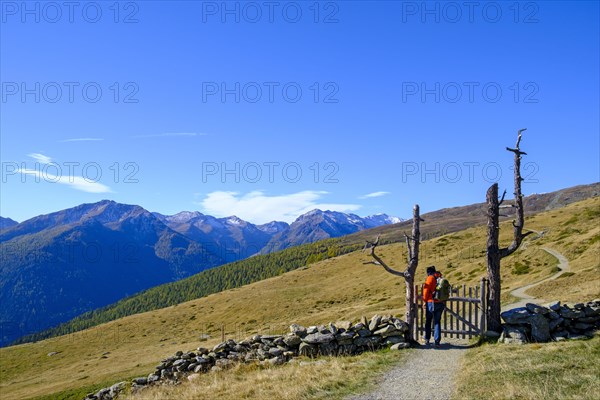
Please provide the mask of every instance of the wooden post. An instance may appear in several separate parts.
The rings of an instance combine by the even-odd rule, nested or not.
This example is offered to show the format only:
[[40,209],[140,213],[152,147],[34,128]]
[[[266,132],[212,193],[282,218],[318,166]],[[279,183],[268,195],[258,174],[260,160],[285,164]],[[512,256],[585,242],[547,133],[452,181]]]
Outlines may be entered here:
[[[477,319],[473,316],[472,304],[470,301],[468,305],[469,322],[473,324],[473,323],[477,323]],[[469,298],[473,298],[473,293],[472,291],[473,287],[469,287]]]
[[481,309],[479,324],[480,334],[482,337],[486,329],[486,311],[487,307],[486,300],[486,279],[482,277],[480,284],[480,297],[479,302]]
[[[424,327],[425,314],[426,312],[422,307],[421,309],[421,319],[420,326],[423,327]],[[420,306],[423,307],[424,302],[423,297],[422,286],[420,286],[421,297],[420,302],[421,302]],[[423,333],[424,335],[424,332]]]
[[[464,303],[461,305],[463,321],[462,324],[462,330],[465,331],[467,327],[465,323],[466,309],[466,303],[462,302]],[[462,288],[463,297],[466,297],[466,285],[464,284],[463,283]],[[463,339],[466,337],[464,333],[463,333],[462,337]],[[470,323],[470,314],[468,317]]]
[[[475,320],[475,322],[479,324],[480,320],[479,315],[481,305],[480,304],[476,304],[474,308]],[[481,287],[477,286],[475,288],[475,298],[480,299],[480,288]],[[485,313],[485,311],[482,307],[481,311]]]
[[[413,289],[413,297],[412,301],[415,306],[415,313],[412,318],[416,318],[418,314],[417,295],[416,290]],[[416,339],[415,323],[416,321],[414,320],[409,323],[409,329],[411,329],[412,337]]]
[[[448,330],[447,329],[447,317],[448,313],[446,312],[444,312],[443,317],[443,327],[442,331]],[[446,304],[446,306],[448,306],[452,303],[451,302],[449,299]],[[443,336],[446,337],[446,335],[448,334],[444,333]],[[450,337],[452,337],[451,335],[450,333]]]
[[420,303],[419,298],[419,287],[418,285],[414,285],[414,294],[415,312],[413,324],[410,329],[414,329],[414,337],[417,342],[419,339],[419,314],[422,312]]

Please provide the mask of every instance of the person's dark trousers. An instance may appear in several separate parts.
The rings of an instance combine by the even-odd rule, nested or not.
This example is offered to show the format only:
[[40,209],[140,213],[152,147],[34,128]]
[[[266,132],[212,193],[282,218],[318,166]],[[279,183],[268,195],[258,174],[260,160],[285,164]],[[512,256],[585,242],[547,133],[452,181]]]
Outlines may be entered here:
[[431,326],[433,321],[434,329],[434,340],[436,344],[439,344],[441,340],[441,317],[445,307],[444,303],[440,303],[428,302],[426,311],[425,332],[425,340],[429,342],[431,335]]

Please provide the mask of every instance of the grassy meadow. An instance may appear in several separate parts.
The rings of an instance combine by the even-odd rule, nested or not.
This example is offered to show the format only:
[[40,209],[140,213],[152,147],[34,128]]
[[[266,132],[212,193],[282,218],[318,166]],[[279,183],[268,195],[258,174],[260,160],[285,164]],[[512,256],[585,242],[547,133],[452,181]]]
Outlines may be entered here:
[[[381,267],[364,263],[370,261],[368,253],[359,251],[318,262],[273,278],[158,310],[130,316],[72,334],[0,349],[0,396],[5,400],[43,397],[55,399],[80,398],[89,391],[137,376],[147,375],[161,359],[179,350],[188,350],[220,343],[222,326],[227,338],[242,338],[257,333],[282,333],[293,322],[308,325],[340,320],[354,320],[377,313],[403,316],[405,286],[402,280],[385,272]],[[525,228],[543,232],[543,236],[531,235],[520,250],[503,260],[502,285],[504,302],[511,302],[510,290],[555,274],[558,260],[541,249],[548,247],[563,253],[569,259],[571,272],[529,293],[549,300],[580,301],[600,298],[600,198],[596,197],[527,218]],[[477,284],[485,274],[485,226],[480,226],[422,242],[417,281],[424,281],[426,266],[434,264],[455,284]],[[303,393],[314,393],[314,399],[327,394],[334,397],[369,384],[369,369],[360,363],[373,363],[383,368],[400,357],[383,352],[338,360],[328,359],[326,364],[303,369],[289,397],[271,397],[301,399]],[[197,384],[189,384],[175,390],[175,398],[187,398],[176,390],[200,390],[194,386],[211,385],[226,394],[229,385],[248,386],[254,378],[265,382],[264,393],[283,391],[288,383],[284,378],[298,372],[299,364],[265,370],[241,365],[236,371],[202,377]],[[406,265],[406,247],[402,242],[378,247],[378,252],[392,268],[404,269]],[[509,221],[502,224],[500,244],[508,245],[512,237],[512,228]],[[497,346],[485,346],[473,352],[486,351]],[[491,355],[489,365],[498,361]],[[48,357],[49,352],[59,353]]]

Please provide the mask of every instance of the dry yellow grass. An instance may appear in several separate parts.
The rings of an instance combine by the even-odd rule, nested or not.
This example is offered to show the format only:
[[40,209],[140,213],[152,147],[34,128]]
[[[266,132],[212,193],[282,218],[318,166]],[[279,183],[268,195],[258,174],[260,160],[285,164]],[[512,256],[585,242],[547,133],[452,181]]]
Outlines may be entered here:
[[393,351],[365,354],[349,357],[324,357],[316,361],[295,362],[276,367],[263,367],[256,365],[239,365],[231,370],[210,373],[201,375],[191,383],[187,382],[179,386],[167,386],[142,391],[126,398],[130,400],[219,400],[242,399],[294,400],[317,399],[338,399],[348,394],[367,389],[374,382],[373,377],[384,371],[389,367],[408,358],[411,350],[399,352]]
[[530,289],[527,293],[536,296],[546,298],[556,298],[565,301],[577,302],[586,299],[600,298],[600,200],[596,198],[583,202],[576,203],[549,215],[540,215],[532,218],[532,224],[538,224],[548,231],[546,235],[535,244],[539,247],[548,246],[560,251],[568,260],[573,274],[568,274],[556,280],[535,288]]
[[[4,400],[23,399],[85,386],[114,382],[150,372],[158,360],[179,350],[189,350],[198,346],[201,333],[212,337],[201,345],[212,345],[220,340],[220,325],[224,324],[226,337],[241,338],[255,333],[282,332],[293,322],[307,325],[345,319],[354,320],[377,313],[404,315],[404,282],[374,265],[363,265],[369,258],[367,253],[356,252],[310,265],[274,278],[163,309],[131,316],[70,335],[13,347],[0,349],[0,395]],[[503,261],[503,289],[505,294],[511,289],[554,274],[556,259],[540,249],[545,246],[557,249],[569,258],[574,276],[555,280],[557,287],[544,294],[554,299],[576,301],[600,297],[598,271],[598,220],[599,198],[594,198],[530,218],[525,222],[528,229],[547,231],[543,238],[529,241],[525,247]],[[417,281],[425,280],[425,266],[434,264],[445,273],[453,284],[475,284],[485,275],[485,227],[478,227],[423,242]],[[381,256],[394,268],[405,269],[406,245],[399,243],[380,247]],[[502,225],[501,244],[509,244],[512,232],[509,222]],[[527,274],[517,275],[512,273],[517,262],[529,265]],[[571,237],[563,231],[568,228],[578,231]],[[575,214],[592,216],[571,221]],[[53,350],[61,353],[50,358],[46,355]]]

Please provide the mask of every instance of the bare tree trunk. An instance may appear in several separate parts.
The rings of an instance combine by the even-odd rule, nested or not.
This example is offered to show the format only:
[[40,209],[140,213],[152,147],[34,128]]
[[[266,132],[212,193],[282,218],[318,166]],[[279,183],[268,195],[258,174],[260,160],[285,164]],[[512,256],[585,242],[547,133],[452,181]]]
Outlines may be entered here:
[[417,203],[413,209],[413,223],[411,236],[405,235],[408,252],[408,261],[406,270],[402,272],[391,268],[375,253],[375,249],[379,243],[379,235],[375,242],[367,242],[365,249],[370,245],[371,255],[375,260],[375,262],[369,262],[377,265],[381,265],[388,272],[394,275],[404,277],[406,286],[406,321],[409,326],[409,330],[406,334],[406,339],[410,342],[414,341],[413,334],[416,312],[416,306],[413,302],[414,296],[414,278],[418,265],[420,238],[420,222],[423,221],[420,217],[420,209]]
[[413,302],[414,298],[414,276],[405,277],[406,292],[406,296],[405,300],[406,304],[406,321],[410,329],[405,334],[405,339],[409,342],[414,340],[413,336],[414,328],[416,321],[416,304]]
[[509,246],[505,248],[499,248],[499,210],[504,198],[506,191],[503,193],[502,198],[498,201],[498,184],[496,183],[489,188],[486,195],[487,209],[487,225],[488,229],[487,240],[487,266],[488,278],[490,283],[489,296],[489,300],[486,315],[489,330],[497,331],[501,331],[501,320],[500,316],[501,304],[501,284],[500,271],[501,259],[510,255],[518,249],[524,238],[533,232],[523,233],[524,223],[524,213],[521,188],[521,184],[523,180],[520,173],[520,166],[521,156],[527,154],[519,149],[522,133],[525,129],[518,130],[518,136],[515,149],[505,148],[514,153],[514,187],[515,203],[512,207],[516,208],[516,221],[513,221],[513,240]]
[[[420,238],[420,209],[418,204],[413,207],[413,224],[411,234],[412,238],[406,237],[406,241],[408,250],[408,265],[404,274],[406,289],[406,320],[409,325],[409,329],[407,339],[412,341],[413,327],[415,322],[416,310],[416,305],[413,301],[414,297],[414,279],[418,265]],[[412,240],[412,250],[411,247],[411,238]]]
[[500,296],[501,292],[500,271],[500,255],[498,242],[499,238],[499,213],[498,184],[494,183],[488,190],[486,195],[487,209],[487,271],[490,284],[489,291],[489,297],[487,313],[488,329],[494,331],[501,331],[500,318]]

